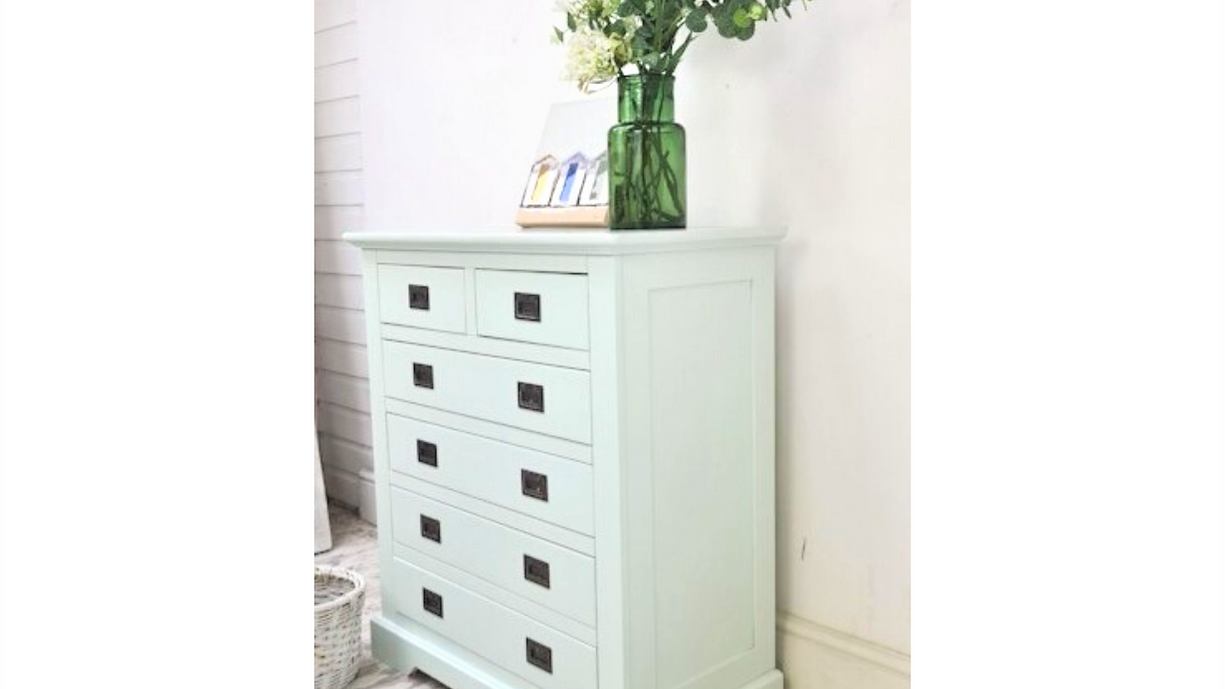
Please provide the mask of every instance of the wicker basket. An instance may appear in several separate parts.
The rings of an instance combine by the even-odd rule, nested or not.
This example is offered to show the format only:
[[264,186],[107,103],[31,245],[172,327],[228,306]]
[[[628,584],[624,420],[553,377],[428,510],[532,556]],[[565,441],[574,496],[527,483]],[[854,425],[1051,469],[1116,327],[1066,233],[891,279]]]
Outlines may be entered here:
[[357,673],[362,647],[362,615],[364,603],[365,583],[361,575],[351,570],[315,565],[315,689],[340,689],[350,683]]

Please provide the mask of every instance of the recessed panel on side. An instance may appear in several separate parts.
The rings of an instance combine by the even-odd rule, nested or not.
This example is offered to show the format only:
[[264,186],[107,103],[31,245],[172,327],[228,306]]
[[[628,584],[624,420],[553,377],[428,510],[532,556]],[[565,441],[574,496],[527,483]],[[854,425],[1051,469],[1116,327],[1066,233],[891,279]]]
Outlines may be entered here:
[[725,315],[751,313],[751,283],[746,281],[651,290],[648,298],[650,329],[649,347],[651,427],[650,442],[653,479],[656,642],[656,689],[677,689],[755,648],[755,550],[752,333],[742,320]]

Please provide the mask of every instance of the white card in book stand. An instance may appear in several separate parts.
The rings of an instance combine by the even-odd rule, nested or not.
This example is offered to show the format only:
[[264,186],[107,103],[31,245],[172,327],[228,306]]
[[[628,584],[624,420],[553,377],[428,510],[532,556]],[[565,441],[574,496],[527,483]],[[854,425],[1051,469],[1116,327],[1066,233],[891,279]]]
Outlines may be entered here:
[[605,206],[609,204],[608,159],[607,151],[605,151],[589,162],[587,173],[579,197],[579,204],[583,206]]

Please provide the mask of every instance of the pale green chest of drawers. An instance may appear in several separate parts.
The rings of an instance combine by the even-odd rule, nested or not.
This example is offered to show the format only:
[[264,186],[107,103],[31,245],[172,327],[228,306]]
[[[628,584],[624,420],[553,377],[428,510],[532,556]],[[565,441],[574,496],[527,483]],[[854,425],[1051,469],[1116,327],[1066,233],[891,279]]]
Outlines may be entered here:
[[782,675],[775,668],[774,535],[774,270],[779,230],[690,230],[661,232],[529,232],[479,235],[351,234],[345,238],[362,249],[369,350],[383,610],[372,622],[373,654],[394,667],[420,669],[455,689],[782,689]]

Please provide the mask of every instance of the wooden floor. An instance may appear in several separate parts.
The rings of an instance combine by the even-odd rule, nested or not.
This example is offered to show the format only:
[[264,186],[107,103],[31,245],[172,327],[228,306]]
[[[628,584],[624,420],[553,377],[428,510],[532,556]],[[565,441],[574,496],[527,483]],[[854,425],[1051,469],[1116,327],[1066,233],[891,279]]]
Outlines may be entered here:
[[372,658],[369,651],[370,639],[369,623],[372,613],[381,609],[380,582],[377,561],[377,544],[375,527],[359,518],[354,512],[332,505],[329,510],[333,544],[333,548],[315,556],[315,563],[352,569],[361,572],[367,583],[363,624],[363,660],[357,676],[347,689],[447,689],[444,685],[420,673],[408,674],[396,671]]

